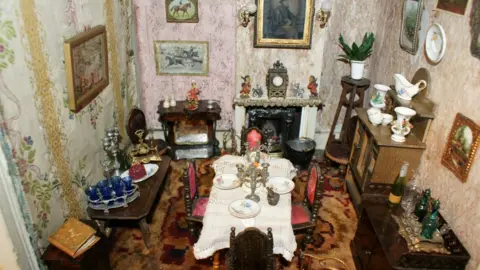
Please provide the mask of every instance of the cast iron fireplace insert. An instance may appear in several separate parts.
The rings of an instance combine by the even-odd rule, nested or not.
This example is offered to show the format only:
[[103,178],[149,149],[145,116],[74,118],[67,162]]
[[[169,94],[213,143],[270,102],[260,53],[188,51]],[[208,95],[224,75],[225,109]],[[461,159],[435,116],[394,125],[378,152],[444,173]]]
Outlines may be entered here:
[[246,111],[247,119],[246,128],[256,127],[263,131],[267,139],[273,139],[272,152],[278,152],[283,151],[283,146],[284,142],[290,139],[298,138],[300,126],[302,107],[248,107]]

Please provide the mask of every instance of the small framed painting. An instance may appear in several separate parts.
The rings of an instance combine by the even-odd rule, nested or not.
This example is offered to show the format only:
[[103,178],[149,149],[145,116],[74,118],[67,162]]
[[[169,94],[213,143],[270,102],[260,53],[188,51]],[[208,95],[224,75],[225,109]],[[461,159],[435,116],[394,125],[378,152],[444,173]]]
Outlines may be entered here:
[[257,0],[257,4],[258,8],[255,22],[254,41],[254,47],[287,48],[310,49],[312,36],[313,17],[314,9],[314,0]]
[[207,41],[154,41],[154,45],[156,68],[157,75],[174,75],[207,76],[209,71],[209,45]]
[[445,11],[456,14],[463,15],[464,15],[468,5],[469,1],[470,0],[437,0],[436,9],[437,10]]
[[480,142],[480,127],[470,119],[459,113],[457,113],[449,135],[447,143],[443,153],[441,163],[454,173],[462,182],[466,182],[470,170],[478,147]]
[[107,44],[107,38],[105,26],[97,26],[70,39],[64,42],[65,65],[69,102],[69,109],[74,112],[78,112],[92,101],[109,83],[108,55]]
[[404,0],[404,4],[403,11],[401,28],[400,39],[400,44],[401,48],[411,54],[415,55],[417,52],[419,44],[419,33],[421,24],[421,20],[424,7],[424,0]]
[[178,23],[199,23],[198,8],[198,0],[166,0],[165,2],[167,22]]

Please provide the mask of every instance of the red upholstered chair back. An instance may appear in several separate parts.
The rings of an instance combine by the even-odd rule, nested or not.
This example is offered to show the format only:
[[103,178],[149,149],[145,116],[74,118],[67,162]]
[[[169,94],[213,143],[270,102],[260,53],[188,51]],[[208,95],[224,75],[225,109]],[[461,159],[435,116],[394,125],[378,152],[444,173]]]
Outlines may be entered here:
[[185,200],[186,212],[187,216],[191,216],[192,214],[193,201],[198,198],[198,184],[196,174],[195,160],[187,160],[183,178],[184,186],[184,196]]
[[321,170],[319,166],[315,161],[310,164],[306,188],[305,193],[305,197],[304,204],[310,208],[313,217],[312,218],[316,217],[317,212],[320,205],[321,194],[322,190],[320,184],[324,181],[321,181],[323,176]]

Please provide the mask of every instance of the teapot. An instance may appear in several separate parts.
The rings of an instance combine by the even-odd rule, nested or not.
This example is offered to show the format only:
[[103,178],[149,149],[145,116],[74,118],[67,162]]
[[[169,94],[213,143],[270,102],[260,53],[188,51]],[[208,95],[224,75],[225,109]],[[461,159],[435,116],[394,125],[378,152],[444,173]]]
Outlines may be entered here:
[[410,83],[403,75],[399,74],[394,74],[395,83],[395,87],[397,94],[398,97],[405,100],[411,100],[413,96],[417,94],[422,90],[426,88],[427,84],[425,80],[420,80],[415,84]]

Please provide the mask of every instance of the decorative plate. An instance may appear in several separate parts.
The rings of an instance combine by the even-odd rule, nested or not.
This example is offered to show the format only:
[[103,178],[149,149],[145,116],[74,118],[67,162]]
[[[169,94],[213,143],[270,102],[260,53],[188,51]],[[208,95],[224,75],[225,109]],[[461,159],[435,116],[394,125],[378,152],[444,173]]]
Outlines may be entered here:
[[[157,164],[143,164],[144,167],[147,173],[145,176],[139,179],[133,179],[134,184],[135,183],[138,183],[144,181],[155,174],[158,171],[159,167]],[[120,177],[125,178],[123,177],[129,176],[129,170],[127,170],[121,174]]]
[[231,214],[236,217],[241,218],[250,218],[254,217],[259,214],[261,209],[260,205],[256,202],[248,199],[240,199],[242,200],[238,200],[231,202],[228,208],[230,213]]
[[425,44],[425,48],[427,57],[431,62],[436,63],[440,62],[444,55],[446,50],[446,42],[447,42],[445,33],[442,26],[438,24],[433,24],[429,29],[427,33]]
[[[250,194],[251,194],[251,190],[250,183],[248,182],[246,182],[242,185],[242,189],[245,193]],[[264,186],[259,181],[258,183],[257,181],[256,186],[255,194],[258,194],[264,190],[265,190]]]
[[213,183],[215,187],[225,190],[234,189],[240,186],[240,182],[235,174],[222,174],[217,176],[213,179]]
[[285,194],[289,193],[294,189],[295,185],[295,183],[291,180],[287,178],[283,177],[272,177],[268,179],[267,184],[268,187],[272,187],[273,191],[279,194]]

